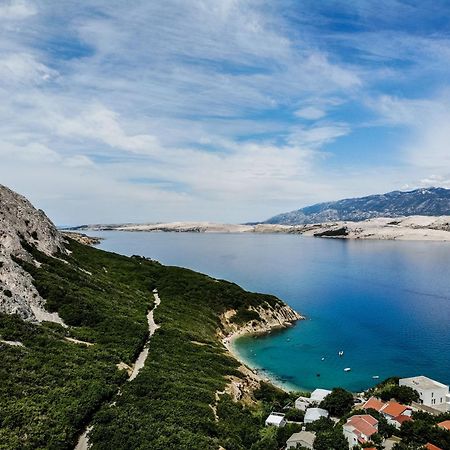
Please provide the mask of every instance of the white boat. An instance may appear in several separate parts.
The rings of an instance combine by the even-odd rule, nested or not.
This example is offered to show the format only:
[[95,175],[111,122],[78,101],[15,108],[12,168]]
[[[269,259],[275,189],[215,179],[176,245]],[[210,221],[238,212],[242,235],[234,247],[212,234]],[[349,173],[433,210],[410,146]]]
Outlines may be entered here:
[[325,359],[325,357],[322,357],[321,360],[324,361]]
[[371,377],[374,379],[379,379],[379,376],[377,375]]
[[339,357],[340,356],[343,356],[344,355],[344,351],[342,350],[338,352]]
[[351,368],[347,367],[349,368],[344,368],[344,371],[347,372],[351,371]]

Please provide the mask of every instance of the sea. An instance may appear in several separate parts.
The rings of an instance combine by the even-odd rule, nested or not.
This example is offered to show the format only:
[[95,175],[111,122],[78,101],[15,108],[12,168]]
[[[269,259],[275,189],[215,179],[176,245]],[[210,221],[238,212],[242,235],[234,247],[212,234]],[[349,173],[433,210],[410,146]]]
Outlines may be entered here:
[[243,361],[280,385],[292,390],[341,387],[356,392],[369,388],[387,377],[425,375],[450,385],[450,243],[435,242],[327,239],[283,234],[225,234],[103,231],[88,233],[103,238],[99,248],[127,255],[143,255],[165,264],[185,267],[237,283],[247,290],[274,294],[307,318],[291,328],[261,336],[246,336],[233,341],[234,350]]

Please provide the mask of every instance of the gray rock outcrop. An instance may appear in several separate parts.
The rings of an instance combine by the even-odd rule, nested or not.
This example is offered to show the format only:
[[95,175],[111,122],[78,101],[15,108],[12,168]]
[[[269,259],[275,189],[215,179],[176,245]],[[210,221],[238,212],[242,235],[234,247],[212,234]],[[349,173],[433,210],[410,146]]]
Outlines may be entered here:
[[46,320],[61,323],[62,321],[57,314],[47,312],[44,307],[45,301],[39,294],[33,284],[32,277],[14,260],[21,259],[38,265],[26,248],[33,247],[50,256],[67,253],[64,244],[64,239],[43,211],[36,209],[27,199],[4,186],[0,184],[0,312],[11,314],[16,314],[26,320],[38,322]]

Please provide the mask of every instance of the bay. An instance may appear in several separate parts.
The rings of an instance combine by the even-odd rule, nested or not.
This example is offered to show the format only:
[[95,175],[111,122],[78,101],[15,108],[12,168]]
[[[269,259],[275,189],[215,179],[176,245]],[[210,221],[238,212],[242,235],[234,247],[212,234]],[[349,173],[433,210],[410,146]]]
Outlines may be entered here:
[[[323,239],[281,234],[229,234],[125,232],[109,231],[88,233],[105,238],[99,248],[127,255],[139,254],[160,261],[164,264],[182,266],[237,283],[248,290],[275,294],[305,316],[306,320],[287,330],[256,337],[242,337],[234,342],[235,350],[252,366],[260,369],[280,383],[292,388],[311,390],[317,387],[328,388],[339,386],[355,391],[362,390],[389,376],[410,376],[422,374],[450,384],[450,243],[435,242],[389,241],[358,241]],[[344,351],[344,357],[337,356],[340,350]],[[343,372],[349,366],[351,371]]]

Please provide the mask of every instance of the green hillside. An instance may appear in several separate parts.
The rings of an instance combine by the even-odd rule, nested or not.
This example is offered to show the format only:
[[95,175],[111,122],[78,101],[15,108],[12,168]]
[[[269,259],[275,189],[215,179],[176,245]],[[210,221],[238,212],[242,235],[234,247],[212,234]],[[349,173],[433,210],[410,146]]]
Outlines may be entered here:
[[[247,449],[261,442],[268,448],[277,448],[277,435],[267,436],[261,432],[264,418],[263,411],[269,410],[274,402],[287,400],[287,395],[276,391],[268,403],[259,402],[248,407],[235,403],[225,394],[216,399],[216,392],[224,389],[229,375],[241,377],[237,361],[231,358],[217,338],[216,331],[220,326],[219,315],[230,308],[245,312],[249,306],[267,302],[273,306],[281,301],[272,296],[249,293],[232,283],[217,280],[185,269],[163,266],[156,262],[138,257],[129,258],[88,247],[71,240],[69,246],[70,256],[48,257],[27,245],[27,249],[41,263],[39,267],[17,260],[33,277],[38,291],[47,301],[46,308],[59,313],[68,328],[52,323],[37,325],[25,322],[14,316],[0,315],[0,339],[21,342],[23,346],[0,345],[2,360],[0,373],[0,449],[73,449],[80,434],[88,423],[95,425],[89,439],[93,449],[216,449],[224,445],[228,450]],[[153,288],[158,288],[161,304],[155,312],[155,320],[162,326],[151,339],[149,356],[144,368],[133,382],[127,382],[127,373],[115,366],[120,363],[132,364],[148,337],[146,314],[153,305]],[[91,346],[69,342],[67,337],[95,344]]]

